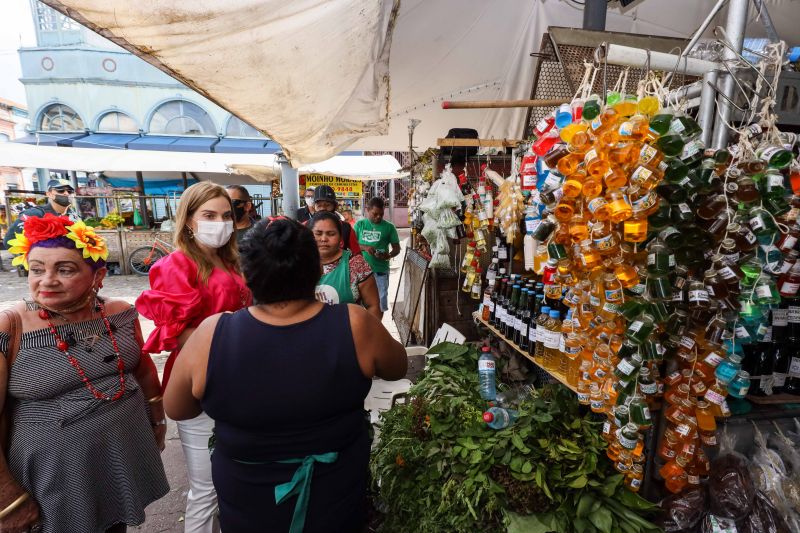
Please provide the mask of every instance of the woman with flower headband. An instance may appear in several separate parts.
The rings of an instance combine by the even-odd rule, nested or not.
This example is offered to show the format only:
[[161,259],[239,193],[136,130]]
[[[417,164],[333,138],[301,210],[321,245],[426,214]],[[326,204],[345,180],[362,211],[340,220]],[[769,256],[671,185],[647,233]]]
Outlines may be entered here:
[[164,448],[165,424],[158,375],[152,360],[141,352],[142,337],[136,310],[124,301],[102,299],[98,294],[106,271],[107,245],[91,228],[63,217],[46,214],[43,218],[31,217],[24,222],[23,231],[9,242],[14,264],[29,269],[30,298],[0,315],[0,399],[4,421],[3,451],[0,455],[0,532],[94,533],[124,532],[127,526],[143,523],[145,506],[165,495],[169,489],[158,450]]
[[[143,347],[147,353],[172,352],[165,365],[163,385],[166,389],[174,364],[184,343],[204,319],[216,313],[238,310],[252,304],[251,294],[240,273],[236,239],[230,239],[234,230],[232,201],[223,187],[209,182],[201,182],[190,187],[181,195],[176,218],[176,231],[174,239],[177,250],[154,264],[149,273],[151,289],[143,292],[136,302],[137,309],[144,316],[154,321],[156,327]],[[219,530],[216,518],[218,506],[211,475],[211,464],[208,446],[215,422],[203,413],[191,419],[177,422],[188,471],[189,489],[184,525],[186,533],[211,533]]]

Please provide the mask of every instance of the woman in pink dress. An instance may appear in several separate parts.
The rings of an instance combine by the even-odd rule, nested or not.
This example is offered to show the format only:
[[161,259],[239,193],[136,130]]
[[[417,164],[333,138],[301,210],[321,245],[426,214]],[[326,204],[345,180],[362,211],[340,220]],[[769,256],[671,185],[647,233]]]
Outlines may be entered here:
[[[163,387],[166,388],[170,373],[181,348],[191,334],[204,319],[217,313],[242,309],[252,304],[252,296],[241,275],[236,240],[231,238],[233,231],[232,202],[223,187],[207,182],[201,182],[190,187],[182,194],[177,212],[175,243],[177,250],[154,264],[149,273],[151,289],[143,292],[136,302],[136,307],[140,314],[152,320],[156,327],[144,345],[143,350],[149,353],[171,352],[164,369]],[[194,419],[178,422],[178,429],[186,460],[190,488],[187,498],[184,530],[188,533],[212,533],[220,531],[217,521],[217,500],[212,481],[208,444],[213,432],[214,423],[204,412]]]

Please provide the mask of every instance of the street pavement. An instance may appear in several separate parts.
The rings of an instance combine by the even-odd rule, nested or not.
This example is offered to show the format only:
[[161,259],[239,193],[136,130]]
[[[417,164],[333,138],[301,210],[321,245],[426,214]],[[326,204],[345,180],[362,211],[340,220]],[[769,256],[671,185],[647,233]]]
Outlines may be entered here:
[[[176,425],[174,421],[168,419],[165,451],[161,454],[171,491],[163,498],[148,507],[146,522],[138,527],[131,527],[128,531],[140,531],[149,533],[182,532],[186,497],[188,490],[188,483],[184,459]],[[0,273],[0,311],[7,309],[28,295],[27,278],[18,276],[11,265],[11,256],[5,251],[0,251],[3,269]],[[138,295],[149,287],[147,277],[135,276],[107,276],[100,294],[108,298],[122,299],[133,304]],[[398,331],[391,318],[391,299],[395,296],[403,253],[391,260],[390,286],[389,290],[390,310],[384,314],[383,324],[394,337],[399,339]],[[161,375],[168,353],[152,356]],[[145,339],[153,329],[152,322],[140,316]],[[399,230],[403,248],[409,230]]]

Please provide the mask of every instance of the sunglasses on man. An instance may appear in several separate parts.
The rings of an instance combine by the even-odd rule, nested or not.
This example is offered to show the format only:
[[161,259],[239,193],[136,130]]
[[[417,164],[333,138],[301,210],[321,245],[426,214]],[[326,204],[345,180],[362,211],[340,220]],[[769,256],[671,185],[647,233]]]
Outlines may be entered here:
[[57,188],[53,188],[54,191],[59,194],[73,194],[74,190],[70,187],[59,187]]

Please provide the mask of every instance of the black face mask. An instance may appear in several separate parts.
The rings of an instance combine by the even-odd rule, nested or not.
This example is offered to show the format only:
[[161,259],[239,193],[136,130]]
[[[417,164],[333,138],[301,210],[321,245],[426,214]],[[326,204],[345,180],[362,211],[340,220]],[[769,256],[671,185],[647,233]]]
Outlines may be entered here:
[[246,212],[244,206],[244,204],[237,204],[233,206],[233,209],[234,217],[237,222],[240,221],[245,216]]
[[54,199],[55,203],[63,207],[65,207],[71,205],[71,201],[70,200],[69,195],[55,194]]

